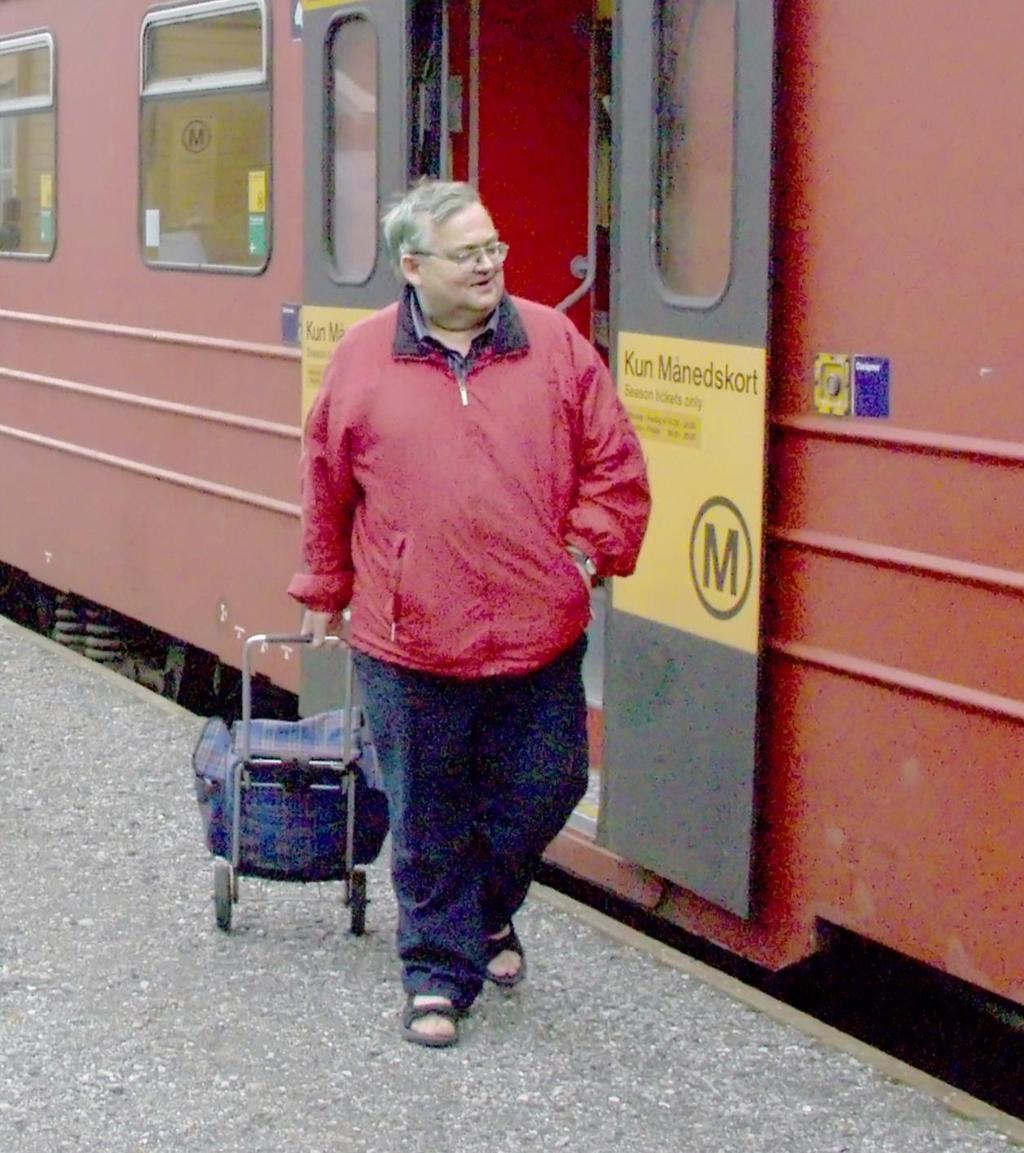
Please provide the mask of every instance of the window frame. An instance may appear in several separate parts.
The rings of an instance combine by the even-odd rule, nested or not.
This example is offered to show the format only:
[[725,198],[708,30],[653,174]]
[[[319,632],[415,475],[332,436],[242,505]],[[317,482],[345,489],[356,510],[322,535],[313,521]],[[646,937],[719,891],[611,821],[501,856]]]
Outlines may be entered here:
[[0,56],[6,55],[41,47],[47,47],[49,54],[49,84],[47,93],[41,95],[6,99],[0,97],[0,115],[12,114],[35,111],[44,111],[55,106],[55,42],[52,32],[45,30],[31,33],[20,33],[9,38],[0,38]]
[[[270,33],[267,0],[199,0],[199,2],[151,10],[144,16],[140,30],[139,61],[140,97],[147,98],[262,86],[270,83]],[[205,73],[165,80],[147,82],[147,33],[154,27],[186,23],[208,19],[214,16],[257,10],[261,16],[261,68],[229,73]]]
[[[269,0],[200,0],[151,9],[144,16],[139,31],[139,84],[138,239],[140,254],[146,268],[201,274],[224,274],[250,277],[263,275],[269,267],[272,257],[274,231],[273,214],[273,117],[274,105],[271,70],[272,33]],[[241,90],[257,91],[264,88],[267,96],[268,169],[267,174],[266,251],[261,264],[253,266],[221,263],[198,264],[149,258],[145,241],[145,215],[147,210],[143,202],[145,177],[142,148],[143,112],[148,101],[185,96],[196,97],[206,94],[218,95]],[[233,72],[198,73],[190,76],[147,82],[148,57],[147,37],[152,28],[196,22],[220,15],[248,12],[259,11],[261,23],[261,63],[259,68]]]
[[740,141],[739,126],[740,69],[741,65],[739,50],[741,13],[740,0],[736,0],[733,27],[734,64],[732,77],[731,182],[729,193],[730,218],[728,268],[720,289],[714,296],[688,294],[677,289],[667,279],[661,260],[659,246],[664,221],[663,206],[658,199],[663,156],[661,112],[661,85],[664,79],[660,64],[665,46],[663,17],[668,8],[668,0],[654,0],[655,12],[653,49],[655,64],[652,74],[651,101],[651,193],[650,216],[652,223],[650,235],[649,257],[659,298],[672,309],[709,314],[715,311],[729,294],[735,278],[737,254],[739,194],[738,190]]
[[[0,119],[49,111],[53,117],[54,149],[51,192],[54,206],[57,202],[57,118],[56,41],[53,32],[47,28],[29,32],[18,33],[0,39],[0,57],[43,47],[48,50],[49,62],[49,81],[46,93],[33,96],[10,98],[0,97]],[[0,259],[27,260],[42,262],[52,261],[56,253],[58,236],[57,213],[55,206],[52,210],[52,241],[48,252],[0,251]]]
[[[381,43],[380,30],[370,12],[360,9],[355,11],[339,13],[331,22],[324,39],[323,74],[325,102],[321,154],[324,159],[331,158],[324,189],[321,227],[328,274],[331,281],[338,286],[357,287],[367,284],[373,277],[380,263],[382,252],[380,229],[381,195],[380,161],[381,147],[380,93],[381,89]],[[335,142],[336,138],[334,45],[342,27],[363,24],[373,32],[374,40],[376,89],[374,93],[375,107],[374,165],[375,169],[374,256],[368,271],[358,278],[345,275],[338,267],[336,240],[336,183]]]

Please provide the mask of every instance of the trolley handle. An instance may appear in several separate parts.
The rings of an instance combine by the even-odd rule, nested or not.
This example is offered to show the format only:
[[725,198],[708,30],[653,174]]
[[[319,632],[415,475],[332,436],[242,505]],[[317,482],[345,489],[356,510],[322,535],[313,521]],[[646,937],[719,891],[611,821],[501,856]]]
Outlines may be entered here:
[[[310,644],[313,638],[311,634],[254,634],[246,638],[243,646],[242,669],[242,727],[240,756],[243,761],[248,761],[250,754],[250,728],[252,717],[252,655],[256,646]],[[324,638],[325,641],[337,642],[344,646],[345,656],[345,700],[343,706],[343,763],[347,766],[352,762],[352,731],[353,664],[351,648],[343,636],[330,635]],[[349,619],[347,610],[343,617],[347,625]]]

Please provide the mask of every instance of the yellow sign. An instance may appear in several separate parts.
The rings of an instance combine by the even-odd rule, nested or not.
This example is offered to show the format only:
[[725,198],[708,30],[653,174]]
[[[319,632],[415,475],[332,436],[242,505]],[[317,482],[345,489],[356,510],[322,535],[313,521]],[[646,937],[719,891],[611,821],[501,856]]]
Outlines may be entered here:
[[267,213],[267,174],[265,170],[253,170],[248,173],[248,213],[256,214]]
[[627,612],[751,654],[758,652],[762,555],[766,401],[766,350],[623,332],[618,343],[618,389],[644,445],[653,493],[653,515],[635,576],[615,586],[615,607]]
[[301,332],[302,394],[301,417],[303,424],[317,394],[322,386],[324,372],[332,352],[349,327],[357,321],[372,314],[374,310],[314,306],[304,305],[301,311],[300,327]]
[[302,0],[302,5],[303,11],[310,11],[319,9],[344,6],[356,2],[356,0]]
[[850,357],[842,354],[828,354],[822,353],[815,358],[814,373],[815,380],[814,393],[814,403],[816,411],[823,414],[840,415],[849,415],[852,406]]
[[39,178],[40,184],[40,209],[45,210],[53,208],[53,177],[52,173],[42,173]]

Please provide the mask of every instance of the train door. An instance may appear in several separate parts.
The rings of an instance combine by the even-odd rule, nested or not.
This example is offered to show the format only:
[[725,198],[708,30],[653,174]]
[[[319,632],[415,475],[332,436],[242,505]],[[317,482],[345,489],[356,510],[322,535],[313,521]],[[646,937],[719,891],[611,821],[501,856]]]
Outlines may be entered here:
[[[412,176],[439,171],[443,146],[439,105],[444,86],[442,5],[439,0],[303,0],[300,6],[304,52],[304,297],[301,324],[303,363],[303,415],[320,385],[327,358],[348,324],[395,299],[398,285],[381,248],[379,221],[382,204],[405,188]],[[410,109],[415,114],[415,143],[410,138]]]
[[[507,290],[565,311],[581,331],[608,354],[609,221],[611,0],[534,0],[529,5],[500,0],[471,0],[447,5],[450,89],[450,152],[452,176],[476,183],[511,251],[505,267]],[[589,709],[594,786],[572,819],[574,826],[586,835],[596,830],[603,686],[605,590],[596,591],[584,675]]]
[[[296,0],[293,18],[302,29],[304,82],[304,293],[299,325],[302,354],[302,419],[319,390],[328,358],[349,324],[395,300],[399,287],[382,247],[379,219],[383,207],[420,175],[441,175],[449,166],[447,123],[447,29],[443,0]],[[299,710],[305,715],[336,706],[343,693],[336,661],[327,653],[303,652]]]
[[[536,0],[529,5],[487,0],[301,0],[305,109],[304,299],[300,326],[303,358],[303,414],[317,392],[328,357],[348,324],[395,299],[399,285],[381,250],[379,216],[384,205],[422,174],[476,183],[511,251],[505,278],[510,291],[565,309],[585,333],[608,346],[608,210],[600,208],[599,186],[607,191],[610,142],[607,96],[610,40],[609,0]],[[324,706],[334,690],[317,662],[308,661],[313,674],[303,676],[302,710]],[[596,628],[587,671],[591,704],[601,705],[601,629]]]
[[[477,185],[511,251],[504,271],[509,291],[560,308],[607,356],[609,329],[609,173],[611,162],[610,80],[611,66],[611,0],[537,0],[525,5],[502,0],[466,0],[446,5],[448,84],[448,174]],[[603,694],[605,590],[598,589],[594,599],[594,613],[584,671],[590,721],[593,788],[572,818],[575,828],[592,836],[596,828]]]
[[606,772],[599,838],[603,845],[741,916],[750,916],[757,717],[765,441],[773,42],[773,5],[757,0],[631,0],[618,6],[616,57],[615,198],[617,205],[613,293],[618,387],[646,449],[654,496],[654,513],[637,574],[615,586],[609,631],[605,716]]

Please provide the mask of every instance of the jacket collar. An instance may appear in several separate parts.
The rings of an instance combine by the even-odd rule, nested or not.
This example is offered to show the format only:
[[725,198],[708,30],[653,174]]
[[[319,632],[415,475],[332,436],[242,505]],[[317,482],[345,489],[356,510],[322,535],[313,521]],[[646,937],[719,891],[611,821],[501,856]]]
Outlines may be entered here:
[[[495,356],[502,356],[528,350],[529,341],[519,313],[507,292],[502,297],[495,311],[496,318],[491,346]],[[414,288],[406,284],[398,305],[396,330],[393,352],[396,357],[407,358],[424,358],[430,355],[430,347],[420,340],[413,312]]]

